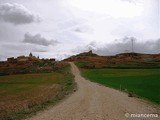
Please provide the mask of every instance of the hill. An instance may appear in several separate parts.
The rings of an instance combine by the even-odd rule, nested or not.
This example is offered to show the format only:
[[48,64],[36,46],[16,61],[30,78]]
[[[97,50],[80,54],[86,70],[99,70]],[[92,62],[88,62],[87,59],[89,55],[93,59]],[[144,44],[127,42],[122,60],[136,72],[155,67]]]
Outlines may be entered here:
[[36,73],[41,73],[45,72],[46,73],[56,71],[60,69],[65,67],[67,64],[62,61],[63,62],[59,62],[54,59],[54,58],[47,59],[41,58],[43,59],[39,59],[39,57],[37,57],[33,56],[30,52],[29,56],[20,56],[16,58],[12,57],[7,59],[7,61],[0,62],[0,76],[9,75],[21,74]]
[[64,60],[64,61],[71,62],[77,62],[81,63],[81,67],[88,68],[160,68],[160,54],[153,54],[135,53],[124,53],[118,54],[114,56],[100,56],[96,54],[91,51],[87,52],[81,53],[80,54],[73,56],[70,57]]

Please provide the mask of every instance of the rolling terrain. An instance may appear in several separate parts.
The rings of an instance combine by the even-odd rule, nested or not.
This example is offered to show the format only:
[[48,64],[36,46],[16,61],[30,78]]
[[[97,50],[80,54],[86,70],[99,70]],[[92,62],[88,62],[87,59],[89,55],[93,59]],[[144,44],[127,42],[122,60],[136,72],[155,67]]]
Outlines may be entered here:
[[[76,66],[72,63],[71,62],[72,72],[75,76],[75,81],[77,82],[78,90],[67,99],[57,105],[53,107],[51,107],[44,111],[42,111],[28,119],[26,120],[128,120],[128,117],[125,117],[126,114],[136,113],[141,114],[139,113],[148,114],[155,114],[155,113],[159,114],[160,112],[158,108],[157,108],[153,105],[143,100],[136,98],[128,97],[127,94],[114,89],[99,85],[95,83],[89,81],[83,78],[80,74],[80,72]],[[139,120],[143,120],[144,118],[131,118],[129,119]],[[158,118],[152,118],[152,120],[156,119],[158,120]]]
[[[3,74],[0,78],[0,120],[19,120],[30,114],[34,114],[38,111],[44,109],[48,106],[50,105],[54,105],[63,98],[69,94],[72,93],[75,86],[74,80],[73,79],[73,75],[71,74],[69,65],[67,64],[64,66],[59,64],[60,67],[56,67],[52,64],[45,62],[44,64],[48,63],[47,64],[44,68],[40,63],[38,64],[38,65],[22,66],[15,67],[11,68],[9,67],[5,68],[1,68],[1,73],[4,73]],[[52,69],[45,69],[48,67],[52,67]],[[7,70],[7,72],[4,72],[4,69]],[[6,75],[6,74],[10,74],[11,75]],[[41,65],[39,68],[39,65],[40,64]],[[23,70],[24,72],[20,71]],[[11,72],[14,71],[15,73]],[[38,69],[41,68],[41,70]]]
[[[32,56],[30,57],[24,56],[16,58],[10,58],[5,62],[0,62],[0,100],[0,113],[2,120],[19,120],[28,116],[27,120],[90,120],[94,119],[99,120],[120,120],[118,119],[128,120],[129,116],[125,117],[126,114],[129,115],[133,113],[142,114],[160,114],[159,101],[159,82],[160,54],[153,54],[127,53],[120,54],[113,56],[99,56],[90,51],[88,52],[82,53],[71,57],[59,62],[54,59],[40,59]],[[72,70],[72,74],[70,72],[69,66],[67,62],[75,62],[80,69],[82,74],[85,78],[82,77],[78,68],[72,63],[70,63]],[[63,98],[69,95],[68,97],[61,102],[55,105],[59,101]],[[75,77],[75,82],[73,80],[73,74]],[[68,94],[74,92],[72,95]],[[76,84],[78,88],[75,88]]]

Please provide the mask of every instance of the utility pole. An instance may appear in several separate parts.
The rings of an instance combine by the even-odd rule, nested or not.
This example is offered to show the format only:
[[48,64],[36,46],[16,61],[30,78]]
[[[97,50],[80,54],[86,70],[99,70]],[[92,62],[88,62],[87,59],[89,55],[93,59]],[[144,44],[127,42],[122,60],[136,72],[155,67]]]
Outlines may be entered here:
[[[158,51],[160,51],[160,39],[158,40]],[[160,52],[159,52],[160,53]]]
[[135,38],[133,36],[131,39],[132,49],[132,53],[134,53],[134,44]]

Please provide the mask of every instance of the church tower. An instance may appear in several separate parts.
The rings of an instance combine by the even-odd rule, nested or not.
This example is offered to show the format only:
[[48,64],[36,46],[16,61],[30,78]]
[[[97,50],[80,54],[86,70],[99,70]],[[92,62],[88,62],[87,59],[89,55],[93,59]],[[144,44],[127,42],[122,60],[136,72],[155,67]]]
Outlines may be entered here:
[[32,53],[30,51],[29,57],[33,57]]

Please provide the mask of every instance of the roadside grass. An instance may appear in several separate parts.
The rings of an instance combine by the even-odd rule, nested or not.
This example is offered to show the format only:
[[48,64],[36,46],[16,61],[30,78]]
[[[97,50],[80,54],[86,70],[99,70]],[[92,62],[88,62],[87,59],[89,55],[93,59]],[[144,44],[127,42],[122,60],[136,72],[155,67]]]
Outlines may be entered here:
[[89,64],[89,62],[83,61],[79,62],[75,62],[75,63],[78,67],[82,68],[87,65]]
[[[160,69],[106,69],[82,69],[81,67],[82,76],[90,80],[104,85],[110,87],[132,93],[138,96],[153,102],[157,104],[160,104]],[[76,63],[77,67],[78,66],[82,64]]]
[[27,74],[22,75],[18,75],[0,76],[0,120],[19,120],[28,116],[35,114],[37,111],[42,110],[47,107],[47,106],[56,104],[58,102],[66,96],[72,92],[75,86],[74,79],[73,75],[71,74],[69,66],[68,67],[62,68],[58,70],[55,72],[47,73]]
[[114,64],[110,63],[106,63],[106,68],[116,68],[118,69],[123,68],[121,69],[125,68],[132,69],[138,68],[137,69],[139,68],[144,69],[155,69],[156,67],[156,69],[160,68],[160,62],[158,61],[142,61],[144,62],[140,61],[131,61],[133,62],[125,63],[120,63]]

